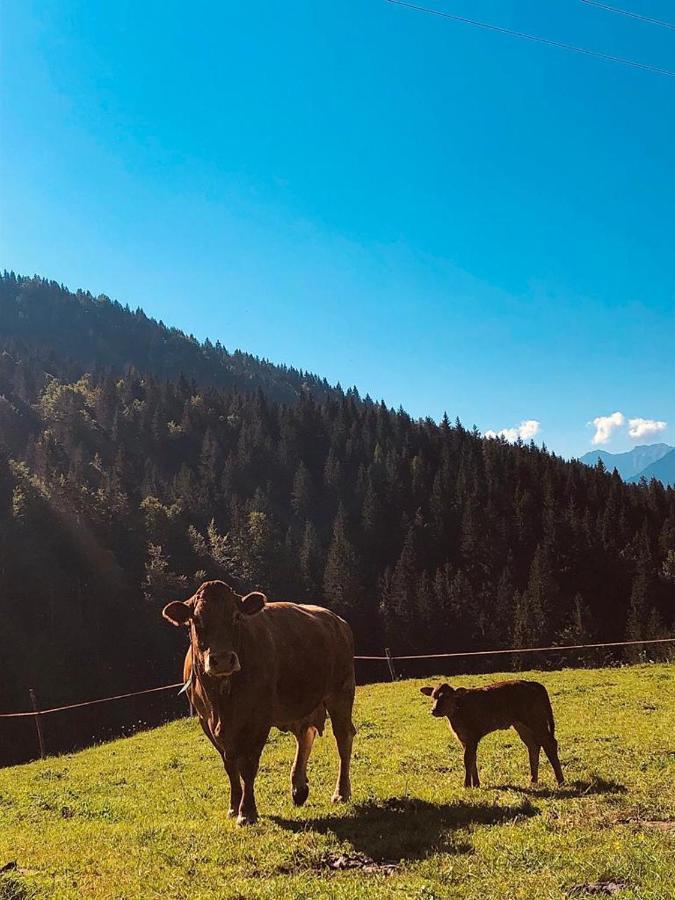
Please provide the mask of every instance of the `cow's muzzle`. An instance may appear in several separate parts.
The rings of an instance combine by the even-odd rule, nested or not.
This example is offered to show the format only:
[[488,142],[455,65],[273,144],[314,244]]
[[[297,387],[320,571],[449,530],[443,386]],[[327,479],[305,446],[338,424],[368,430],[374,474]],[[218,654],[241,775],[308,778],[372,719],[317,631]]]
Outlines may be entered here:
[[212,677],[226,677],[240,671],[241,667],[237,653],[233,651],[215,653],[211,651],[206,653],[205,664],[205,673]]

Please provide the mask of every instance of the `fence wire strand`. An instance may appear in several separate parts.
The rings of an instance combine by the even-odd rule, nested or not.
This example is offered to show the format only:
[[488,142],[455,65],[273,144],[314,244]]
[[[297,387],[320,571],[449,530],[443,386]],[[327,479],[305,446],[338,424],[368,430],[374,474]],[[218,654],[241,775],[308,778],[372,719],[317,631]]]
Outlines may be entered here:
[[[445,659],[510,654],[557,652],[576,650],[607,648],[675,643],[675,637],[657,639],[541,647],[500,649],[475,651],[464,651],[434,654],[378,656],[360,655],[354,657],[355,661],[403,661],[433,659]],[[178,683],[71,704],[42,710],[34,710],[0,714],[0,719],[6,719],[42,716],[65,711],[183,687],[183,682]]]

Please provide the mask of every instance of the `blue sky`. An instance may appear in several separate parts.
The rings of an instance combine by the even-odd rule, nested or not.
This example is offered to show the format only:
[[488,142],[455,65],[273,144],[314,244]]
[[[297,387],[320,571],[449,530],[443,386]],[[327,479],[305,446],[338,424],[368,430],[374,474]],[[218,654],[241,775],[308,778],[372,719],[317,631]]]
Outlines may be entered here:
[[[4,0],[1,17],[0,265],[107,294],[195,334],[316,372],[418,415],[459,415],[464,423],[495,432],[532,419],[540,423],[536,438],[566,456],[592,449],[593,419],[620,413],[603,446],[612,451],[675,436],[675,80],[452,23],[376,0],[316,0],[204,3]],[[436,8],[675,69],[675,32],[602,11],[577,0],[438,0]],[[632,10],[675,20],[669,0],[630,0]],[[636,419],[667,423],[660,432],[629,425]]]

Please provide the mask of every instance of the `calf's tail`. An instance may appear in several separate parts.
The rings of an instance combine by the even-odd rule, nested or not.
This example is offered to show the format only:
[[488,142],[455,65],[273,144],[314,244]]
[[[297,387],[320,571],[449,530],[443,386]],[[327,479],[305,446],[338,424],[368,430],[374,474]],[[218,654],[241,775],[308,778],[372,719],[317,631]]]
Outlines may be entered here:
[[547,724],[551,737],[555,739],[555,725],[551,703],[547,692],[545,690],[545,705],[547,720]]

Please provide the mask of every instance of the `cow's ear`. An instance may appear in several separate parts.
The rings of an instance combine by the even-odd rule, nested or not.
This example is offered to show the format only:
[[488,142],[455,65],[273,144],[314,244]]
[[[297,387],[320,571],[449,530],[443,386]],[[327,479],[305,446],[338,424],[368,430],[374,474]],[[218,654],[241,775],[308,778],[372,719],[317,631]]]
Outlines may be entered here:
[[255,615],[263,609],[267,601],[266,596],[262,593],[257,591],[253,591],[242,597],[241,601],[242,611],[247,615]]
[[428,686],[420,687],[420,691],[423,695],[427,696],[431,696],[433,692],[433,687]]
[[193,613],[191,606],[181,601],[173,601],[163,608],[162,613],[163,617],[176,626],[187,624]]

